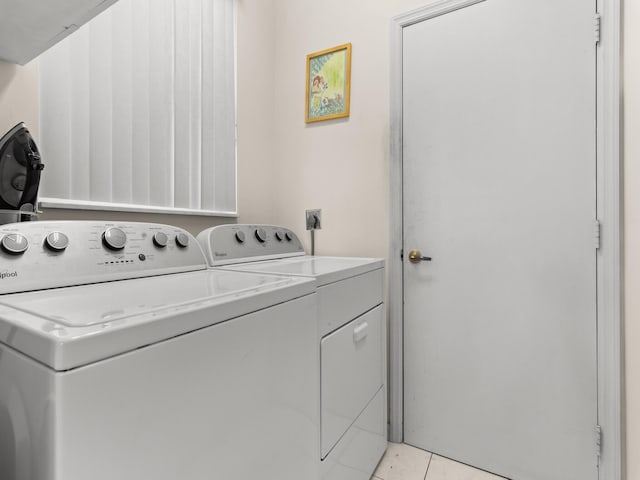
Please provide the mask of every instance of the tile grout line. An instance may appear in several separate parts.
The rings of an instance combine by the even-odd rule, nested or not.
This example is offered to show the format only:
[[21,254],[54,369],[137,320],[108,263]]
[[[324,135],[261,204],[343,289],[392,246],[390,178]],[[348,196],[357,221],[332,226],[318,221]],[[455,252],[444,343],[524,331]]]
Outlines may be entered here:
[[428,473],[430,465],[431,462],[433,457],[433,453],[430,453],[429,460],[428,462],[426,472],[425,470],[424,480],[426,480]]

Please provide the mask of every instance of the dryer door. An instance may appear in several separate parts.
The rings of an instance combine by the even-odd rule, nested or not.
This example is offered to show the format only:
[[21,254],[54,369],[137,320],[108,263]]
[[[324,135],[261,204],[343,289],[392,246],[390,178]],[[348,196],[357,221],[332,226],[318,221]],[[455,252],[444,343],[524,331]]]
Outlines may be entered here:
[[331,450],[370,402],[383,384],[382,346],[382,321],[383,317],[382,306],[378,306],[322,339],[321,344],[321,458],[325,458]]

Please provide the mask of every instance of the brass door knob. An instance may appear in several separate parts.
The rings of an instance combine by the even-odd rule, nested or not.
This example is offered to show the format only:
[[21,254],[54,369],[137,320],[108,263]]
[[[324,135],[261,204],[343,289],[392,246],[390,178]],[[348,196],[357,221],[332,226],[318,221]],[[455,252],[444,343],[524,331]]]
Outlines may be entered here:
[[422,261],[431,261],[432,259],[431,257],[423,256],[422,255],[420,251],[416,249],[413,249],[409,251],[409,261],[412,263],[419,263]]

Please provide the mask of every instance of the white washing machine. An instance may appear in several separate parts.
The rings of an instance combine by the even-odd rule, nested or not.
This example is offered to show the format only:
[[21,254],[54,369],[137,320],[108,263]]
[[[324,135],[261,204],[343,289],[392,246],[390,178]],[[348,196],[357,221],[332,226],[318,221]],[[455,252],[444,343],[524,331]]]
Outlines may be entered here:
[[311,479],[316,475],[318,387],[309,373],[318,369],[315,282],[310,279],[207,270],[203,253],[192,235],[176,227],[143,223],[63,222],[31,222],[0,226],[0,480],[183,480]]
[[263,225],[222,225],[202,231],[197,237],[204,250],[210,267],[221,270],[274,274],[315,279],[317,283],[318,307],[318,351],[321,365],[316,377],[320,385],[319,475],[322,480],[368,480],[386,449],[386,369],[385,365],[386,335],[383,305],[384,263],[382,259],[316,256],[307,256],[299,239],[292,231],[282,227]]

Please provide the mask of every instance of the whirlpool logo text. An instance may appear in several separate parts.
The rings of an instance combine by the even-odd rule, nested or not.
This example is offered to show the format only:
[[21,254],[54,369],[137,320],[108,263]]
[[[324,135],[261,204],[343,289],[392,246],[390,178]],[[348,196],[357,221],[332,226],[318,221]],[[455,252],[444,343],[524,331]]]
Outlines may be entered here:
[[5,272],[0,272],[0,280],[2,280],[14,278],[18,276],[18,272],[16,271],[11,272],[7,271],[3,271]]

